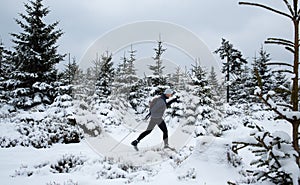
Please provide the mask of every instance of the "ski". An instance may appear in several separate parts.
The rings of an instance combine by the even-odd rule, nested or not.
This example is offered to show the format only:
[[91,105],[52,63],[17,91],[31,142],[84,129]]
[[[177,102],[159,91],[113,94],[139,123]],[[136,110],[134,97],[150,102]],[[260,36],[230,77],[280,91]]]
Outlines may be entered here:
[[168,149],[172,151],[177,152],[175,148],[168,146],[166,146],[162,149]]

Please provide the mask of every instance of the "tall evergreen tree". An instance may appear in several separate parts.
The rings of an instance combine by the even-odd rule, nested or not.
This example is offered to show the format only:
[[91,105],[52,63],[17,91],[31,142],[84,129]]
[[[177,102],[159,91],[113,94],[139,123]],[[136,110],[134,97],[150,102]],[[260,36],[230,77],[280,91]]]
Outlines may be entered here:
[[157,48],[154,48],[155,54],[155,55],[153,58],[155,62],[155,65],[150,65],[149,68],[152,71],[153,75],[148,79],[151,81],[151,85],[157,86],[162,85],[166,85],[166,80],[163,75],[163,68],[164,70],[165,66],[163,66],[162,54],[166,51],[166,48],[163,48],[163,43],[160,38],[159,39],[157,42]]
[[72,63],[70,60],[71,60],[69,55],[69,62],[68,64],[67,64],[63,74],[64,78],[65,79],[67,84],[69,85],[74,84],[74,81],[79,72],[79,66],[76,62],[76,59],[74,58],[72,58]]
[[[74,56],[72,59],[72,63],[71,61],[71,57],[69,53],[69,61],[67,65],[65,65],[65,70],[58,76],[60,76],[61,88],[57,88],[61,91],[57,92],[61,95],[64,94],[68,94],[69,96],[73,96],[74,94],[73,93],[77,94],[78,88],[78,86],[81,86],[83,82],[84,78],[82,72],[79,68],[79,66],[76,62],[76,60]],[[74,91],[75,87],[77,89]]]
[[[259,56],[254,58],[253,69],[252,73],[253,75],[253,85],[254,87],[258,85],[257,82],[257,77],[256,72],[257,72],[261,79],[261,82],[263,86],[262,92],[265,93],[266,93],[270,90],[272,90],[272,84],[273,84],[271,76],[272,76],[271,71],[268,66],[268,62],[272,61],[271,60],[269,52],[268,54],[261,46],[261,48],[258,54],[259,54]],[[253,90],[254,92],[254,89]]]
[[226,60],[223,64],[222,73],[226,74],[227,92],[227,101],[229,104],[230,94],[230,88],[231,80],[239,80],[241,73],[242,75],[243,69],[243,65],[247,63],[247,62],[243,57],[241,52],[233,47],[233,46],[230,42],[223,38],[221,43],[221,47],[216,50],[215,53],[219,55],[222,60]]
[[129,56],[129,58],[126,57],[126,52],[124,52],[124,54],[121,58],[121,62],[118,66],[116,70],[116,80],[121,83],[126,83],[127,86],[129,86],[138,81],[138,78],[136,74],[136,70],[134,64],[136,60],[135,56],[137,51],[133,49],[132,44],[131,47],[129,51],[128,50]]
[[100,67],[101,69],[101,55],[100,57],[98,53],[96,53],[96,58],[92,60],[92,62],[94,65],[89,72],[91,72],[92,75],[90,75],[96,77],[94,80],[94,81],[98,80],[96,79],[99,74],[100,70],[101,71]]
[[175,84],[173,85],[177,88],[175,89],[183,90],[185,87],[186,79],[184,79],[184,75],[180,66],[177,66],[175,69],[175,73],[173,74],[171,79],[170,80]]
[[237,79],[233,80],[232,81],[230,88],[231,86],[231,97],[232,103],[240,104],[241,103],[246,103],[250,101],[251,99],[251,90],[253,87],[252,83],[251,82],[250,68],[246,65],[244,65],[240,75],[235,78]]
[[106,53],[101,56],[101,63],[100,70],[96,84],[96,88],[95,93],[100,101],[100,103],[103,103],[108,102],[108,98],[110,94],[111,96],[112,91],[111,87],[114,80],[114,71],[112,59],[112,54],[109,54],[108,50]]
[[12,33],[14,48],[12,55],[13,62],[16,67],[16,69],[12,75],[15,82],[11,89],[14,90],[13,95],[16,99],[12,103],[20,107],[30,107],[40,103],[49,103],[53,102],[55,94],[53,91],[54,89],[51,85],[51,83],[56,81],[57,77],[57,70],[55,67],[56,64],[63,60],[64,55],[58,54],[56,42],[63,34],[62,30],[56,30],[58,22],[47,25],[43,19],[47,16],[50,11],[48,8],[44,8],[41,0],[34,0],[25,5],[26,15],[21,13],[20,16],[24,21],[16,19],[16,23],[20,26],[23,32],[19,33]]
[[208,82],[213,89],[211,90],[215,91],[216,95],[217,93],[217,91],[219,87],[219,85],[216,72],[215,71],[214,67],[211,67],[211,70],[208,77]]
[[154,48],[155,54],[155,56],[153,58],[155,62],[155,65],[151,65],[150,64],[149,69],[153,71],[153,75],[162,76],[163,74],[163,70],[165,67],[164,65],[163,67],[162,61],[162,57],[161,59],[162,54],[166,51],[166,48],[163,48],[163,42],[159,39],[157,42],[157,48]]
[[221,96],[221,95],[223,91],[223,90],[218,81],[216,72],[215,71],[214,67],[211,67],[211,70],[208,77],[208,83],[211,88],[211,93],[214,101],[217,102],[221,102],[222,97]]
[[11,71],[12,66],[9,63],[9,53],[10,53],[9,51],[5,49],[5,47],[0,38],[0,78],[4,79],[8,78],[9,74]]
[[134,64],[136,60],[136,54],[137,50],[134,50],[131,44],[131,49],[129,51],[129,59],[127,61],[127,66],[126,75],[130,85],[131,84],[132,84],[138,80],[138,77],[136,75],[136,70]]
[[4,80],[5,82],[6,77],[8,74],[7,75],[7,70],[8,66],[6,66],[5,53],[6,53],[5,50],[4,46],[1,40],[0,41],[0,104],[3,100],[4,102],[5,94],[6,94]]
[[207,71],[204,70],[202,66],[201,68],[200,62],[196,60],[195,65],[192,65],[192,75],[191,73],[192,84],[195,88],[194,89],[194,94],[199,97],[199,105],[207,105],[212,103],[211,89],[208,83],[207,76]]
[[290,100],[291,92],[290,94],[291,86],[290,82],[288,78],[283,72],[279,71],[274,71],[273,74],[274,72],[275,81],[276,83],[272,86],[275,91],[276,92],[277,92],[275,99],[276,98],[278,102],[282,102],[288,103]]
[[9,87],[12,83],[13,81],[10,79],[11,75],[15,70],[15,66],[12,61],[12,52],[6,49],[1,40],[0,41],[0,101],[8,102],[10,99],[11,90]]
[[121,62],[118,65],[116,69],[116,73],[115,77],[117,82],[121,83],[125,83],[127,81],[126,76],[126,71],[128,67],[128,60],[126,56],[126,52],[124,52],[124,55],[120,58]]

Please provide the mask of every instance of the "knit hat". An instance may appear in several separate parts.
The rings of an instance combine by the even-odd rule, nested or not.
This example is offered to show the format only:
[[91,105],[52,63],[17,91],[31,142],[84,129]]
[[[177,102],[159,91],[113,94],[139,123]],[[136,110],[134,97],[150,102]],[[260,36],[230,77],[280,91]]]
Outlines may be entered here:
[[173,94],[173,90],[168,88],[168,90],[167,88],[164,92],[164,94]]

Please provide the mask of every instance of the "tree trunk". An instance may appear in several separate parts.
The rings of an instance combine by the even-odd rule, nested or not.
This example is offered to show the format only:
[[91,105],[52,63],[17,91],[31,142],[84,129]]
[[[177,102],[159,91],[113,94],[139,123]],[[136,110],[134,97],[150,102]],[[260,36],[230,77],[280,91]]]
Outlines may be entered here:
[[299,90],[298,85],[298,81],[299,73],[298,75],[299,59],[299,24],[297,20],[294,20],[294,40],[294,73],[295,75],[293,79],[293,88],[291,98],[292,103],[293,107],[293,111],[298,111],[298,92]]
[[[293,131],[292,129],[293,134],[292,132],[293,136],[293,145],[294,149],[298,152],[299,155],[299,146],[298,137],[298,133],[300,121],[298,120],[297,120],[293,122],[292,125],[293,129],[292,127]],[[300,168],[299,159],[300,161],[299,156],[298,154],[298,156],[297,163]]]
[[230,78],[229,74],[230,76],[229,63],[229,59],[227,56],[227,72],[226,76],[227,86],[227,103],[229,103],[229,97],[230,99],[229,92],[229,84]]
[[[291,99],[293,107],[293,111],[298,111],[298,96],[299,88],[298,84],[299,72],[299,30],[299,23],[298,18],[296,15],[293,19],[294,29],[294,72],[295,76],[293,80],[293,87]],[[298,137],[299,131],[299,126],[300,122],[299,120],[292,122],[293,130],[293,145],[294,149],[298,152],[297,161],[298,166],[300,166],[299,155],[300,155],[299,146],[299,141]],[[298,2],[299,1],[295,0],[294,3],[294,9],[297,10]]]

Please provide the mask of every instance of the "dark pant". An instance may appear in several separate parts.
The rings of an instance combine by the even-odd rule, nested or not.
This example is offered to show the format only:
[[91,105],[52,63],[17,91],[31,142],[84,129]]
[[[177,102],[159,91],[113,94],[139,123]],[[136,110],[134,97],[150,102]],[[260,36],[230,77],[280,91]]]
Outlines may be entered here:
[[151,118],[148,126],[146,130],[142,133],[140,135],[137,139],[139,141],[141,140],[146,136],[151,133],[151,132],[157,124],[160,129],[161,129],[163,133],[163,137],[164,143],[166,146],[168,143],[168,132],[166,124],[162,118]]

